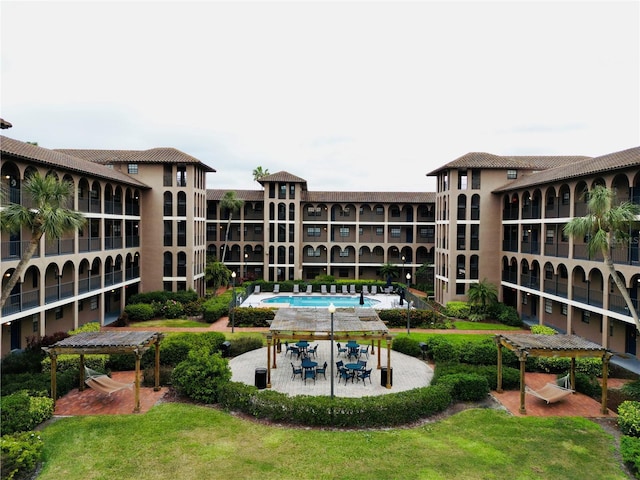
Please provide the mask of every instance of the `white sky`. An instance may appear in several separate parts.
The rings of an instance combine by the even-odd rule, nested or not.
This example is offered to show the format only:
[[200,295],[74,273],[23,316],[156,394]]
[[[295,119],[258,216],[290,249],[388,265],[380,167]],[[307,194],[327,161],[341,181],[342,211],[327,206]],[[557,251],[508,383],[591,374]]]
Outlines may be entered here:
[[143,149],[165,146],[180,149],[218,170],[208,178],[209,188],[258,189],[251,172],[259,165],[273,173],[284,170],[307,180],[309,190],[372,191],[423,191],[436,189],[427,173],[472,150],[504,155],[601,155],[640,145],[640,2],[612,2],[485,2],[481,1],[341,2],[218,2],[112,2],[0,1],[1,50],[0,116],[15,126],[2,134],[49,148]]

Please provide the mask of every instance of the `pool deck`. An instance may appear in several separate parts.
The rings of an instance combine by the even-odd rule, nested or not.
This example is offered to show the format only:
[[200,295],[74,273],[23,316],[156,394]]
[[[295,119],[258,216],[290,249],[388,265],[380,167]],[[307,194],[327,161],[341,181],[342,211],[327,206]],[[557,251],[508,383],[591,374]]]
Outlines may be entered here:
[[[278,293],[268,292],[252,293],[239,307],[263,307],[267,308],[272,307],[287,308],[289,303],[263,303],[263,300],[278,297],[288,297],[292,296],[301,297],[318,297],[318,298],[335,296],[340,297],[349,297],[357,299],[356,304],[359,300],[360,294],[343,294],[339,293],[333,294],[310,293],[312,294],[302,293],[294,294],[290,292],[282,292]],[[365,295],[366,298],[380,302],[369,308],[380,309],[407,308],[406,300],[402,308],[399,304],[400,295],[396,294],[391,294],[379,293],[375,295]],[[293,307],[296,308],[306,308],[304,307]],[[356,308],[360,307],[357,304]]]

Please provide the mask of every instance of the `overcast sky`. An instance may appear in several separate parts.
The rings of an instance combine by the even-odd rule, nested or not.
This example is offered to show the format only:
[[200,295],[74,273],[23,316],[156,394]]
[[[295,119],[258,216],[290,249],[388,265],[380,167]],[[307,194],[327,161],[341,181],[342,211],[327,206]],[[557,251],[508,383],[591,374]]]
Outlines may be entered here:
[[218,170],[208,176],[208,188],[258,189],[251,172],[259,165],[273,173],[284,170],[307,180],[309,190],[372,191],[423,191],[436,189],[427,173],[471,150],[503,155],[601,155],[640,145],[640,2],[503,2],[461,1],[363,2],[217,2],[97,2],[1,1],[1,117],[14,124],[2,134],[23,141],[35,141],[45,148],[144,149],[173,146]]

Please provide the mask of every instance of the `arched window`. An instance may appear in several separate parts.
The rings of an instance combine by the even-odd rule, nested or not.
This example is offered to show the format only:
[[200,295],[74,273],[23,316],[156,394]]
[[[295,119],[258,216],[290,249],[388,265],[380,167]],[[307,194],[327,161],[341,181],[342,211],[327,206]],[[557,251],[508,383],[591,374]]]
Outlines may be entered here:
[[163,274],[163,276],[168,277],[174,276],[173,275],[173,262],[172,253],[170,252],[164,252]]
[[480,218],[480,197],[478,194],[474,194],[471,198],[471,220],[479,220]]
[[164,202],[163,215],[166,216],[172,216],[173,214],[173,200],[172,193],[167,191],[168,192],[164,192]]

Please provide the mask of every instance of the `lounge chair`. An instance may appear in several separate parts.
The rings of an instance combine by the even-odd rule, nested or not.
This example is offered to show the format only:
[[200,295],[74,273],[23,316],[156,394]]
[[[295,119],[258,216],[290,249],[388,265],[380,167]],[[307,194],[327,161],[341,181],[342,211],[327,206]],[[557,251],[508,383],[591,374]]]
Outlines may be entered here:
[[312,286],[310,283],[306,288],[306,292],[307,294],[311,294],[312,292]]
[[342,294],[348,294],[348,290],[346,285],[342,285],[341,290]]
[[321,285],[321,293],[323,294],[327,294],[327,289],[326,285]]
[[279,284],[275,284],[273,287],[273,293],[276,294],[280,293],[280,286]]
[[336,290],[336,285],[331,285],[330,288],[330,292],[331,294],[335,294],[337,293]]
[[349,293],[355,295],[356,293],[356,288],[354,284],[350,285],[349,289]]
[[296,294],[300,293],[299,286],[299,284],[294,284],[293,287],[293,293]]
[[575,392],[570,386],[569,375],[568,375],[557,380],[557,383],[548,383],[540,389],[536,390],[526,385],[525,386],[525,392],[544,400],[548,404],[556,402]]
[[362,292],[364,295],[368,295],[369,293],[368,287],[367,285],[363,285],[362,288]]
[[377,285],[373,285],[371,288],[371,293],[372,295],[376,295],[377,293]]
[[254,292],[255,294],[259,294],[261,290],[261,289],[260,285],[256,285],[254,288]]

